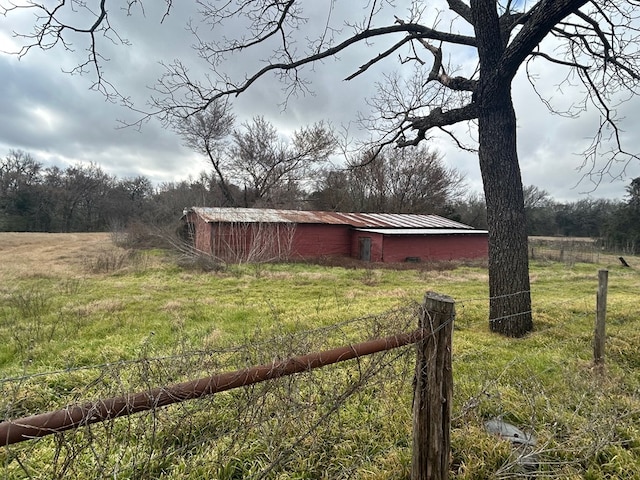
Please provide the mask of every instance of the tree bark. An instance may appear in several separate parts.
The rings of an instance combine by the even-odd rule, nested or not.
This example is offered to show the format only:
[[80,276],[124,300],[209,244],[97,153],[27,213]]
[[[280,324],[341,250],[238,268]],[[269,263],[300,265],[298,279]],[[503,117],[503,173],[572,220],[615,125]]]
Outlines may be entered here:
[[480,80],[475,95],[478,111],[479,159],[487,207],[487,216],[489,228],[489,250],[490,330],[513,337],[520,337],[532,330],[531,304],[528,257],[528,245],[523,190],[517,153],[516,132],[516,118],[511,95],[512,76],[503,74],[505,67],[501,65],[502,57],[507,47],[507,39],[502,37],[495,0],[471,0],[471,5],[480,61]]
[[489,231],[489,268],[490,310],[489,321],[491,330],[508,336],[519,337],[532,330],[533,326],[531,311],[528,252],[523,190],[516,146],[516,120],[509,85],[492,93],[479,109],[479,158],[486,200]]

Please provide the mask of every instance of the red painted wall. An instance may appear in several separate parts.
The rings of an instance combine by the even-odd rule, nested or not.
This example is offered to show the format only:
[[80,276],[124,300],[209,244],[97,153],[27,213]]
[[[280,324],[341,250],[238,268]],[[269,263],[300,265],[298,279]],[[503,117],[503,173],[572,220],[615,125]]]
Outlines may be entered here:
[[208,224],[195,214],[188,214],[185,220],[193,224],[195,232],[194,243],[196,249],[213,254],[229,261],[237,259],[251,260],[316,258],[326,256],[349,256],[360,259],[360,238],[371,238],[371,262],[406,262],[407,257],[417,257],[422,261],[484,258],[488,257],[488,240],[486,234],[428,235],[384,235],[379,233],[359,232],[346,225],[304,224]]
[[460,234],[456,235],[430,235],[416,236],[385,235],[384,240],[384,249],[383,262],[404,262],[409,257],[418,257],[421,261],[432,260],[446,260],[486,258],[488,254],[488,238],[486,234],[473,234],[465,235]]
[[211,233],[210,226],[197,215],[191,212],[186,215],[185,223],[189,224],[189,229],[193,237],[194,247],[198,250],[204,252],[211,253],[211,238],[210,240]]
[[292,253],[294,257],[303,258],[316,258],[326,256],[349,256],[351,253],[351,227],[346,225],[306,224],[298,224],[295,229],[292,248]]
[[229,261],[236,259],[251,260],[253,256],[263,259],[274,257],[298,259],[303,258],[315,258],[325,256],[349,256],[351,252],[351,227],[347,225],[301,224],[248,224],[206,223],[196,214],[187,214],[186,221],[194,225],[194,245],[197,250],[210,253]]

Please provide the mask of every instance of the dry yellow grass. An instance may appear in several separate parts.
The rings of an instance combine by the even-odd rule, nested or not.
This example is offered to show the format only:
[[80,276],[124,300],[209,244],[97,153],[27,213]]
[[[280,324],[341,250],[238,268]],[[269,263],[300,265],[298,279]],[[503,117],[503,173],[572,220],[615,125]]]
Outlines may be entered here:
[[82,273],[84,263],[88,257],[94,257],[101,252],[112,250],[117,248],[112,244],[109,233],[26,233],[0,232],[0,275],[4,278],[23,278],[31,276],[47,276],[51,275],[74,276]]

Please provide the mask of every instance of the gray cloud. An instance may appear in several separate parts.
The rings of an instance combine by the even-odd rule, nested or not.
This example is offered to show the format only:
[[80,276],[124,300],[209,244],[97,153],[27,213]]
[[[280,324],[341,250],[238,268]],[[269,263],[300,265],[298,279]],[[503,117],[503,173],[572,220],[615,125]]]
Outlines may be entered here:
[[[133,112],[105,101],[101,95],[89,90],[91,77],[70,76],[62,72],[84,58],[83,39],[78,37],[74,54],[58,49],[45,52],[33,51],[20,61],[14,56],[0,54],[0,156],[12,148],[27,150],[48,163],[96,162],[108,173],[122,177],[145,175],[156,182],[184,179],[209,167],[205,161],[183,147],[179,137],[152,120],[140,131],[118,128],[118,120],[134,121],[137,117]],[[518,120],[519,154],[524,182],[548,190],[557,200],[573,200],[587,196],[621,199],[631,178],[640,175],[638,163],[627,166],[624,179],[617,178],[623,165],[615,165],[612,178],[605,176],[595,191],[588,179],[580,180],[588,170],[577,170],[583,160],[578,154],[586,148],[598,124],[598,113],[591,109],[576,120],[549,115],[521,72],[514,83],[514,98]],[[239,121],[249,120],[253,115],[263,115],[283,131],[291,131],[304,125],[324,119],[339,127],[355,120],[358,112],[367,110],[366,98],[373,95],[375,81],[382,81],[382,72],[401,68],[393,57],[351,81],[343,80],[360,65],[384,49],[388,41],[378,41],[343,53],[337,60],[330,59],[304,72],[312,82],[313,93],[290,99],[284,112],[282,85],[272,78],[266,78],[234,101],[234,109]],[[100,40],[102,50],[109,61],[104,64],[105,74],[121,92],[143,109],[151,92],[149,88],[163,71],[158,62],[179,59],[193,65],[193,74],[204,74],[204,65],[196,60],[190,46],[194,42],[184,27],[189,18],[198,16],[193,5],[178,5],[161,25],[163,2],[147,3],[144,18],[138,12],[131,17],[118,10],[113,20],[119,32],[131,42],[131,47],[116,46],[105,38]],[[447,164],[465,173],[471,189],[481,191],[480,173],[475,155],[458,150],[446,136],[437,135],[431,143],[444,154]],[[539,88],[566,107],[578,93],[569,89],[556,92],[556,85],[563,78],[554,66],[540,64]],[[260,60],[268,51],[232,59],[224,65],[225,73],[238,80],[260,68]],[[625,139],[628,151],[639,152],[640,146],[635,135],[637,101],[622,106],[621,113],[627,113]],[[0,44],[7,46],[9,30],[27,28],[31,16],[10,16],[0,19]],[[335,9],[350,9],[363,17],[367,12],[350,3],[336,3]],[[312,34],[316,24],[311,21],[301,34],[300,48],[306,48],[304,37]],[[463,137],[467,137],[468,126],[457,126],[454,130]],[[318,6],[315,15],[327,15]],[[228,32],[234,31],[234,25],[227,25]],[[387,15],[392,23],[393,10]]]

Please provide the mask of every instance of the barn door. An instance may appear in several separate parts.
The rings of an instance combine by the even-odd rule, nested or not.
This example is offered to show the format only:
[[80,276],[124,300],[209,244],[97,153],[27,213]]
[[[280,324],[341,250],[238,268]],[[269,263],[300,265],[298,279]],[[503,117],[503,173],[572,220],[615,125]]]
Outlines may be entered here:
[[359,259],[367,262],[371,261],[371,237],[359,237]]

